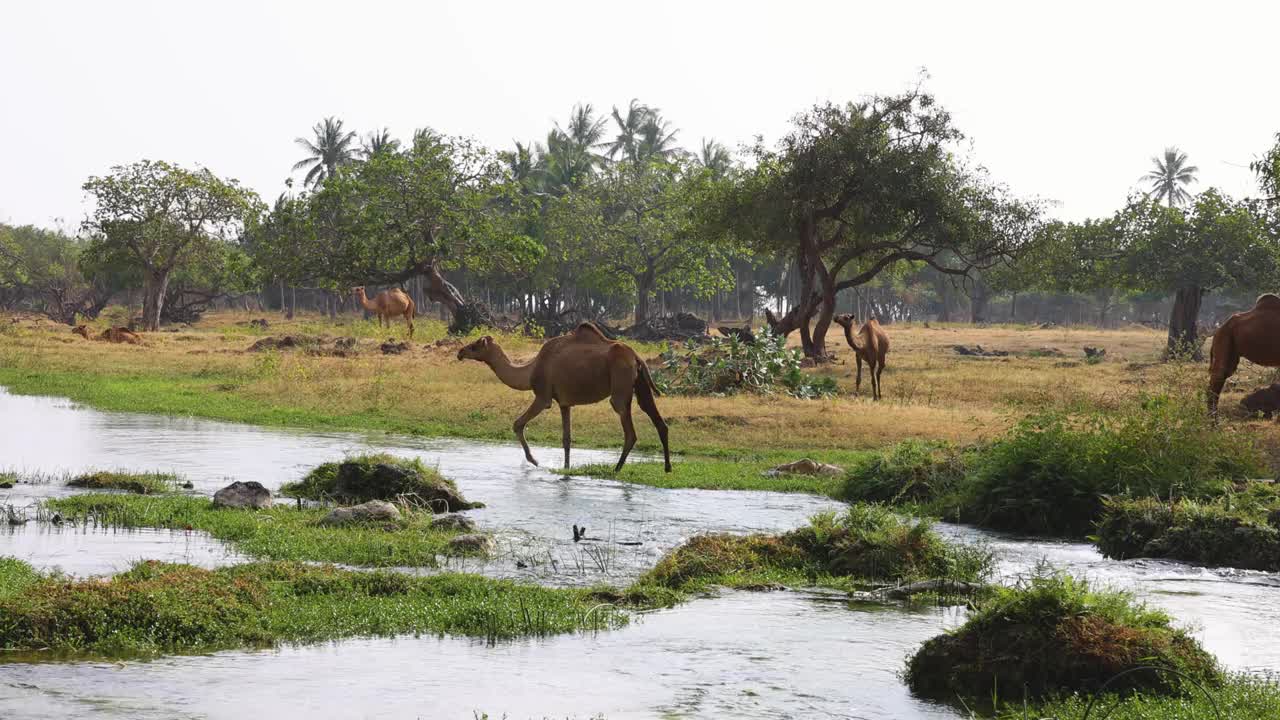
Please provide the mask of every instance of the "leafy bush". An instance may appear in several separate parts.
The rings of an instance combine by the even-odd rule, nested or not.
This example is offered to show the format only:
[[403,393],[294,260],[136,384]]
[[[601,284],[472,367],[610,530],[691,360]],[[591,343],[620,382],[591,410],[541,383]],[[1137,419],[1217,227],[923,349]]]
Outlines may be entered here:
[[1130,499],[1109,499],[1097,529],[1097,545],[1105,555],[1115,558],[1150,557],[1176,559],[1211,565],[1273,571],[1280,570],[1280,532],[1246,502],[1243,507],[1233,507],[1229,496],[1212,502],[1188,500],[1169,503],[1150,498]]
[[948,445],[939,445],[908,439],[896,445],[888,451],[877,456],[868,463],[850,471],[844,480],[843,497],[851,501],[879,502],[895,504],[907,502],[927,502],[952,491],[963,483],[968,458],[966,453]]
[[781,392],[804,400],[834,395],[838,391],[834,378],[805,374],[800,366],[804,356],[800,350],[786,347],[786,339],[766,330],[758,335],[754,344],[743,343],[737,337],[725,338],[715,337],[708,343],[700,344],[690,341],[679,351],[672,345],[662,355],[663,366],[653,373],[656,384],[663,393],[686,395],[728,395],[743,392],[766,394]]
[[325,500],[358,503],[376,499],[390,501],[401,499],[417,500],[435,510],[454,511],[482,507],[482,503],[466,502],[453,481],[416,459],[399,458],[386,454],[368,454],[348,458],[340,463],[325,463],[315,468],[299,482],[282,484],[279,495],[320,501]]
[[1104,495],[1209,498],[1221,495],[1234,481],[1261,473],[1265,467],[1261,454],[1246,436],[1213,426],[1200,405],[1187,398],[1145,397],[1140,403],[1113,416],[1094,415],[1077,422],[1060,413],[1046,413],[1026,419],[1007,435],[978,454],[962,498],[956,500],[965,521],[1006,530],[1078,536],[1088,533],[1101,512]]
[[[1118,673],[1138,666],[1157,665],[1178,670],[1206,685],[1219,685],[1223,678],[1212,656],[1183,631],[1170,626],[1170,617],[1137,602],[1127,593],[1093,590],[1085,580],[1041,571],[1015,587],[998,589],[961,628],[927,641],[908,662],[906,681],[915,695],[951,702],[958,698],[985,701],[1003,694],[1036,700],[1064,694],[1093,691]],[[1135,691],[1156,694],[1181,694],[1184,682],[1175,675],[1164,673],[1133,673],[1111,686],[1116,692]]]

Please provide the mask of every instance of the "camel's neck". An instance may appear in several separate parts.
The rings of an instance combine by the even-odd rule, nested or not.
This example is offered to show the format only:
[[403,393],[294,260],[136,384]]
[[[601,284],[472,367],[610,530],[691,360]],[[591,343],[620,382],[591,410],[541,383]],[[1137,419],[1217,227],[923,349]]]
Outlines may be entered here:
[[855,335],[852,329],[853,327],[853,322],[850,322],[848,325],[844,325],[843,328],[846,339],[851,348],[859,352],[862,348],[855,338]]
[[357,295],[357,299],[363,308],[369,311],[376,311],[377,309],[376,305],[369,300],[364,292],[359,292]]
[[486,364],[491,368],[500,381],[509,387],[516,390],[527,391],[532,389],[532,373],[533,363],[531,362],[520,365],[514,365],[499,346],[491,356],[485,359]]

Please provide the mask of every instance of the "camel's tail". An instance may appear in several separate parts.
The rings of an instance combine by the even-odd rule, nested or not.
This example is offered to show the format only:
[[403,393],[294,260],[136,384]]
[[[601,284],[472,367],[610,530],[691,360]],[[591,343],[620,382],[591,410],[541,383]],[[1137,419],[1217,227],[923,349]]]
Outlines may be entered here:
[[646,363],[641,359],[637,358],[639,362],[638,374],[635,385],[635,390],[637,394],[646,394],[651,397],[662,396],[653,379]]

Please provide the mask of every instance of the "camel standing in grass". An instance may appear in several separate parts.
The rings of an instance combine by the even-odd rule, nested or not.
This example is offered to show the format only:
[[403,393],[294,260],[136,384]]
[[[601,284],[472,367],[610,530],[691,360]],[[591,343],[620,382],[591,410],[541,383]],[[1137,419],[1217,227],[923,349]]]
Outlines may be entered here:
[[535,396],[529,408],[516,419],[513,428],[530,463],[538,465],[530,452],[524,433],[524,427],[554,401],[560,405],[565,468],[569,467],[571,432],[570,410],[572,406],[593,404],[608,398],[620,418],[624,435],[624,446],[614,472],[621,470],[637,438],[631,416],[631,404],[633,396],[655,426],[663,447],[666,472],[671,472],[667,425],[661,416],[654,399],[658,392],[647,367],[641,358],[625,344],[608,340],[593,324],[584,322],[570,333],[547,340],[532,361],[522,365],[512,364],[497,342],[487,335],[460,349],[456,358],[482,361],[488,365],[502,382],[513,389],[533,392]]
[[142,337],[136,333],[124,327],[112,327],[104,331],[98,337],[92,337],[88,328],[86,325],[80,325],[73,328],[72,332],[85,338],[116,343],[125,343],[137,345],[143,344]]
[[845,314],[834,317],[834,321],[842,326],[847,342],[854,351],[857,361],[856,390],[860,392],[860,387],[863,361],[868,364],[874,400],[881,400],[881,374],[885,366],[887,354],[889,350],[889,337],[875,318],[868,320],[855,335],[852,328],[855,321],[852,315]]
[[1219,397],[1227,379],[1235,373],[1241,356],[1259,365],[1270,367],[1280,367],[1280,296],[1273,294],[1264,294],[1257,298],[1254,307],[1250,310],[1232,315],[1214,334],[1210,354],[1210,379],[1207,398],[1210,415],[1216,417]]
[[402,290],[398,288],[389,289],[380,293],[371,301],[367,298],[364,286],[359,286],[352,289],[356,299],[364,309],[377,315],[380,327],[385,323],[386,327],[390,328],[392,317],[403,316],[407,324],[409,338],[414,335],[414,325],[413,320],[416,313],[416,306],[411,297]]

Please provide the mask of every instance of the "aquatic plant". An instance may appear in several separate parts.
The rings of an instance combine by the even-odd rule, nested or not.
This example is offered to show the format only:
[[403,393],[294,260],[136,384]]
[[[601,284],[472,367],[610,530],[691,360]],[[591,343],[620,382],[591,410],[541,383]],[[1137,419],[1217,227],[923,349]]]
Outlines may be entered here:
[[844,480],[841,496],[849,501],[880,502],[895,504],[910,503],[926,503],[953,491],[963,483],[968,463],[976,450],[972,448],[962,450],[946,444],[930,443],[917,440],[906,440],[851,470]]
[[1119,559],[1146,557],[1176,559],[1209,565],[1273,571],[1280,570],[1280,530],[1270,522],[1269,512],[1252,507],[1248,499],[1237,500],[1235,494],[1212,501],[1183,500],[1167,502],[1151,498],[1126,499],[1114,498],[1107,501],[1096,531],[1096,544],[1106,556]]
[[454,482],[415,458],[400,458],[383,453],[352,456],[340,462],[325,463],[310,471],[300,482],[282,484],[279,495],[312,500],[357,503],[373,500],[400,501],[424,506],[440,512],[463,510],[484,506],[480,503],[466,502]]
[[85,473],[75,476],[67,482],[68,486],[82,489],[101,490],[120,490],[143,495],[171,492],[178,489],[180,479],[176,474],[156,472],[104,471],[99,470]]

